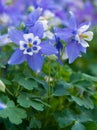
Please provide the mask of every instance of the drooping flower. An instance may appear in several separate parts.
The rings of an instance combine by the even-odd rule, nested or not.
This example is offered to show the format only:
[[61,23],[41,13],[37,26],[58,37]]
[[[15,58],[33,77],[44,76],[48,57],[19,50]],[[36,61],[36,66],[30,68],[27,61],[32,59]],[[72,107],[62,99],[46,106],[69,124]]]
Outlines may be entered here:
[[77,30],[77,34],[75,35],[75,39],[84,47],[89,47],[89,43],[88,45],[87,41],[91,41],[93,38],[93,32],[91,31],[87,31],[90,26],[90,24],[85,25],[87,24],[83,25],[81,25]]
[[93,32],[91,31],[87,31],[90,26],[90,23],[84,23],[79,26],[77,24],[76,19],[73,13],[71,11],[71,16],[69,20],[69,26],[66,28],[60,29],[56,29],[55,32],[56,32],[55,35],[67,43],[65,49],[65,53],[66,51],[69,61],[69,63],[72,63],[77,57],[81,57],[82,53],[86,53],[86,48],[89,47],[89,43],[88,45],[87,41],[91,41],[93,37]]
[[17,64],[19,64],[25,61],[27,61],[31,69],[37,73],[41,71],[43,63],[44,56],[42,55],[48,55],[57,54],[57,49],[49,43],[47,42],[49,41],[42,41],[43,34],[44,32],[43,25],[40,23],[36,23],[35,26],[32,27],[27,34],[25,34],[21,31],[13,29],[9,29],[9,35],[12,41],[20,47],[17,49],[9,60],[8,63],[12,65]]

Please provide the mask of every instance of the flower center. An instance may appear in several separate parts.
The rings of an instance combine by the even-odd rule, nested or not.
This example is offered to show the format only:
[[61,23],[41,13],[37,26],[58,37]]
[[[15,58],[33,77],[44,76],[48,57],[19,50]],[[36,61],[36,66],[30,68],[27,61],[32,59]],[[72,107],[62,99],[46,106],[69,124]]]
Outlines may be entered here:
[[28,45],[29,48],[32,48],[33,46],[33,44],[29,42]]
[[35,36],[31,33],[27,34],[24,34],[24,37],[25,41],[20,41],[20,50],[24,51],[23,52],[23,54],[32,55],[38,53],[41,48],[40,45],[41,41],[38,36]]
[[88,36],[84,34],[80,34],[79,36],[81,39],[86,38],[88,38]]

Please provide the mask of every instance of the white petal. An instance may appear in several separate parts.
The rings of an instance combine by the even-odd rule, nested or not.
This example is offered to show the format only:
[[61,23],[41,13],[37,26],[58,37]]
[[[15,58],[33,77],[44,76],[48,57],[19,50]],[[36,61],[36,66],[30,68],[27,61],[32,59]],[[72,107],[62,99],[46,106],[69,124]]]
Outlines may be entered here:
[[68,56],[66,50],[65,51],[62,56],[62,60],[64,60],[68,59]]
[[24,41],[20,41],[20,50],[24,50],[25,49],[24,44],[26,44],[26,42]]
[[90,24],[86,24],[88,25],[84,25],[79,28],[78,31],[79,34],[85,32],[90,26]]
[[24,38],[28,43],[28,39],[31,39],[33,42],[34,35],[31,33],[27,34],[24,34],[23,36]]
[[79,44],[81,40],[78,34],[75,36],[76,42],[77,40]]
[[44,18],[46,17],[40,17],[39,20],[39,22],[41,22],[45,31],[46,30],[48,29],[48,21]]
[[37,44],[35,45],[39,45],[41,42],[41,41],[37,35],[35,38],[34,36],[33,42],[36,41],[37,41]]
[[25,49],[23,53],[24,54],[33,55],[33,54],[32,50],[31,52],[27,52],[27,49]]
[[44,39],[46,37],[50,39],[51,39],[55,36],[54,35],[52,32],[48,31],[44,32],[44,37],[43,35]]
[[84,47],[87,48],[85,47],[89,47],[89,45],[86,41],[82,39],[80,44]]
[[38,53],[41,48],[40,46],[36,46],[37,48],[37,50],[33,50],[33,53]]
[[88,31],[83,33],[83,34],[86,35],[86,38],[84,38],[85,40],[90,41],[93,39],[93,32],[92,31]]

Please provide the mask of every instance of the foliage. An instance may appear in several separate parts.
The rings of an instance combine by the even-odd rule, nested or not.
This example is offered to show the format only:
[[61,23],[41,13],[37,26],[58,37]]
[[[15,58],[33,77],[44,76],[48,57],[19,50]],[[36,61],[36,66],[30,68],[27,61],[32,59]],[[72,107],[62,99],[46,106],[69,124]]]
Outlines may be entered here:
[[[19,66],[4,66],[7,68],[1,68],[2,72],[2,76],[1,80],[5,85],[5,93],[1,92],[1,101],[5,103],[8,107],[0,111],[1,123],[4,124],[7,130],[12,129],[33,129],[40,129],[45,130],[52,129],[59,129],[74,130],[78,129],[85,130],[91,129],[87,127],[89,126],[92,127],[96,130],[97,126],[96,123],[97,119],[96,115],[97,111],[97,91],[96,93],[97,85],[97,78],[94,76],[89,75],[81,72],[75,72],[70,68],[71,67],[66,65],[58,66],[60,65],[53,63],[55,62],[50,62],[51,66],[50,67],[48,63],[43,68],[45,73],[41,72],[42,73],[38,74],[33,73],[28,67],[25,71],[25,67],[27,66],[26,62]],[[50,72],[50,77],[54,79],[51,81],[47,81],[47,74],[49,78],[49,69],[51,69]],[[7,124],[8,120],[10,121],[10,125],[8,128]],[[24,126],[20,128],[21,125]],[[60,70],[61,71],[57,71],[55,70]],[[48,69],[45,68],[50,68]],[[13,72],[14,69],[14,74]],[[6,76],[5,74],[6,71]]]
[[[12,66],[7,63],[14,50],[18,47],[12,43],[5,45],[7,46],[0,47],[0,103],[3,103],[3,109],[0,109],[0,129],[5,130],[97,130],[97,62],[96,58],[97,46],[97,27],[95,26],[90,29],[94,32],[94,37],[92,42],[89,43],[91,47],[87,49],[87,54],[84,54],[73,63],[68,65],[68,59],[61,62],[57,59],[55,55],[53,56],[47,56],[43,64],[43,69],[39,73],[35,73],[30,67],[29,69],[27,62],[23,62],[22,64]],[[25,29],[23,22],[19,27]],[[2,34],[6,32],[3,28]],[[62,40],[62,42],[65,47],[65,42]],[[41,40],[45,41],[45,38]],[[29,8],[28,12],[31,9]],[[35,60],[38,62],[38,59]]]

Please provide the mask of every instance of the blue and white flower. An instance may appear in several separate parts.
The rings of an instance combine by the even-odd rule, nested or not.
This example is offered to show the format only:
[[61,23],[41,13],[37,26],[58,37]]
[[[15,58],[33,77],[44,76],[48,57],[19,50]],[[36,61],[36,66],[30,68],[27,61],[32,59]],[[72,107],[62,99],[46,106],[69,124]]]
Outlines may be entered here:
[[32,54],[37,54],[41,48],[39,45],[41,42],[41,41],[38,36],[33,37],[35,36],[31,33],[28,34],[24,34],[23,36],[25,40],[26,41],[20,41],[20,50],[23,50],[23,54],[34,55]]
[[77,33],[75,37],[75,38],[78,42],[79,43],[84,47],[89,47],[89,44],[85,41],[91,41],[93,38],[93,32],[91,31],[87,31],[90,26],[90,24],[86,25],[83,25],[78,28]]
[[44,33],[44,29],[42,24],[40,23],[36,23],[35,26],[32,27],[27,34],[25,34],[21,31],[13,29],[9,29],[9,34],[10,38],[15,44],[19,46],[19,48],[17,49],[9,60],[8,63],[12,65],[16,64],[20,64],[25,61],[27,61],[31,69],[37,73],[41,71],[43,63],[44,55],[51,55],[55,54],[56,55],[58,53],[56,48],[53,46],[47,41],[42,41],[42,38]]
[[76,18],[75,17],[73,13],[71,11],[71,14],[70,12],[71,16],[69,20],[69,26],[67,28],[59,29],[60,28],[55,29],[55,33],[56,37],[57,37],[66,42],[67,42],[65,49],[65,51],[67,54],[69,61],[69,63],[72,63],[77,57],[81,57],[82,53],[86,53],[86,48],[90,46],[89,45],[87,41],[91,41],[93,37],[93,32],[91,31],[87,31],[90,26],[90,23],[84,23],[79,26],[77,26]]

